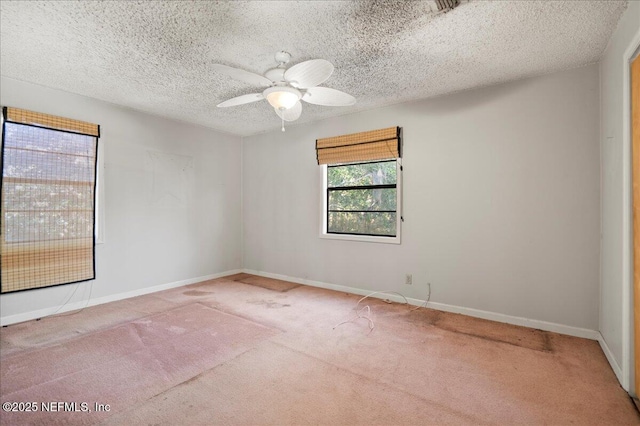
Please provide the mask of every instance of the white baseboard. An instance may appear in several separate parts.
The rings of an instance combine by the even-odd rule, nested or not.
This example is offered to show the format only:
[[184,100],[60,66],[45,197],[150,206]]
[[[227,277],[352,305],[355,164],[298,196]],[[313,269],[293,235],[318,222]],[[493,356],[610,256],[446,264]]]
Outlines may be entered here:
[[88,302],[84,301],[73,302],[64,306],[54,306],[49,308],[26,312],[8,316],[0,317],[0,326],[8,325],[44,317],[57,313],[61,313],[80,309],[86,306],[93,306],[161,291],[196,283],[242,272],[241,268],[229,271],[197,277],[134,290],[128,292],[115,294],[92,299]]
[[621,368],[607,344],[603,336],[598,331],[598,337],[597,339],[607,359],[620,383],[624,384],[622,370]]
[[[467,315],[473,317],[537,329],[554,332],[567,335],[595,340],[599,340],[600,333],[598,331],[555,323],[502,314],[470,308],[457,306],[434,302],[429,302],[428,307],[437,310]],[[357,288],[292,277],[284,275],[252,270],[248,269],[242,269],[245,273],[297,283],[310,286],[328,289],[360,295],[366,295],[371,293],[371,290]],[[404,302],[404,298],[398,295],[392,294],[380,294],[371,296],[382,299],[388,299],[397,302]],[[424,300],[412,298],[406,298],[409,304],[417,306],[424,304]]]

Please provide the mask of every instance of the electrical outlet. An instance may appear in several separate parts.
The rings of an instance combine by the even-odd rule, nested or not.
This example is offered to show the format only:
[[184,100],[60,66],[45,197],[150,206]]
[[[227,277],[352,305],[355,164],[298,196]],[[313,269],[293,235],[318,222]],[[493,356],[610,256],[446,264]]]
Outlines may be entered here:
[[408,274],[406,275],[405,284],[408,285],[412,285],[412,274]]

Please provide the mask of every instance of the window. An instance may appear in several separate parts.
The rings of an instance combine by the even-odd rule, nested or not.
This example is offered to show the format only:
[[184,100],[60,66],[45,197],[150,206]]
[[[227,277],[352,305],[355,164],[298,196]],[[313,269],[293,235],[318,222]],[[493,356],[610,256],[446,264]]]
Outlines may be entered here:
[[401,193],[400,132],[400,128],[390,128],[375,131],[318,140],[316,144],[317,148],[318,162],[322,164],[323,202],[321,237],[328,238],[375,242],[400,243],[401,207]]
[[13,108],[3,108],[2,169],[0,200],[0,261],[2,269],[0,276],[1,293],[20,291],[95,279],[94,252],[96,161],[99,126],[91,124]]
[[325,227],[325,234],[358,235],[381,237],[397,237],[399,227],[398,218],[399,193],[397,185],[399,172],[399,163],[395,160],[385,161],[325,166],[325,185],[326,197],[324,218],[326,222]]

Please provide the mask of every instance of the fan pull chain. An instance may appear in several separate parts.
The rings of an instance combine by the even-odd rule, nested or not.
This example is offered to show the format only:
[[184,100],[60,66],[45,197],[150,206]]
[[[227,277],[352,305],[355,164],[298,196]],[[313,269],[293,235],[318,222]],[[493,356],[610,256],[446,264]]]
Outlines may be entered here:
[[284,118],[282,118],[282,126],[281,131],[284,132],[285,132],[284,122]]

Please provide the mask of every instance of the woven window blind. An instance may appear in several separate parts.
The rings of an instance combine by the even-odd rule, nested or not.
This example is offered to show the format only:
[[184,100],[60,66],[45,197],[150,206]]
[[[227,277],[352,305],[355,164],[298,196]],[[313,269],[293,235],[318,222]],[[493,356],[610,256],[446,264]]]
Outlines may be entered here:
[[5,107],[3,111],[2,144],[2,167],[0,199],[0,290],[4,293],[34,289],[95,279],[94,247],[96,160],[100,129],[98,125],[60,117],[13,108]]
[[391,127],[388,128],[316,140],[316,148],[318,164],[338,164],[356,162],[401,158],[401,127]]

